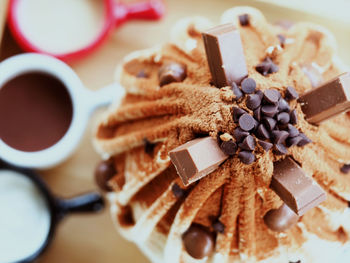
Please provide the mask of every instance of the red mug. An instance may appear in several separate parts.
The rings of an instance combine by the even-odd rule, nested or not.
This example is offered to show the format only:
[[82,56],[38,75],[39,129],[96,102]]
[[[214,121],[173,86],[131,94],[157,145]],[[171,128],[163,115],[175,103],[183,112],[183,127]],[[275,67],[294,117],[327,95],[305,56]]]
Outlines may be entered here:
[[126,21],[135,19],[152,20],[158,20],[164,15],[165,9],[164,2],[161,0],[149,0],[144,2],[128,3],[116,2],[113,0],[101,0],[101,5],[103,2],[104,22],[99,32],[93,40],[84,46],[77,49],[64,52],[57,53],[40,48],[25,33],[19,22],[19,8],[22,1],[29,1],[27,0],[10,0],[8,19],[10,29],[14,37],[18,43],[25,51],[32,52],[42,53],[50,55],[66,61],[83,57],[88,54],[100,45],[107,37],[111,33],[112,29],[120,26]]

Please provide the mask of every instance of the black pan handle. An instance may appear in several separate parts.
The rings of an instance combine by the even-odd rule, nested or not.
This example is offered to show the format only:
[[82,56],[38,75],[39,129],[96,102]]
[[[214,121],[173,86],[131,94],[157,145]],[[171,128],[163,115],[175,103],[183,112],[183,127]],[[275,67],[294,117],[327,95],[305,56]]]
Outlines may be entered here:
[[96,192],[91,192],[89,193],[80,195],[72,198],[64,199],[57,199],[58,216],[61,218],[68,214],[73,213],[93,213],[101,211],[104,207],[105,202],[103,198],[100,193]]

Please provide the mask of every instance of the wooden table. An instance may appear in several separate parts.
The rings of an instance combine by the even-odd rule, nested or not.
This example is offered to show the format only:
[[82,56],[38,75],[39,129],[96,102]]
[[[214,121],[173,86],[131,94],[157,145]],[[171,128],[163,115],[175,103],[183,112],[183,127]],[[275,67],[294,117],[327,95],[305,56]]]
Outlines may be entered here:
[[[275,8],[262,3],[256,3],[252,1],[234,1],[222,0],[218,1],[204,0],[167,0],[168,14],[165,19],[158,23],[134,22],[126,25],[113,33],[106,43],[94,53],[84,59],[70,64],[89,89],[97,89],[112,82],[115,68],[122,58],[131,51],[151,47],[156,44],[166,41],[169,37],[168,31],[177,19],[195,14],[203,15],[218,23],[221,13],[226,9],[235,5],[249,3],[260,8],[271,21],[288,18],[298,20],[311,20],[328,26],[335,34],[340,44],[340,50],[342,57],[350,63],[350,52],[348,52],[348,44],[349,26],[345,27],[342,23],[330,22],[320,17],[308,15],[300,12],[293,12],[287,9],[278,9],[277,13]],[[73,215],[61,223],[54,241],[49,249],[41,258],[39,262],[55,263],[68,262],[101,263],[139,263],[148,261],[134,245],[124,240],[114,229],[107,208],[103,213],[96,215]],[[45,180],[56,194],[67,197],[83,192],[96,189],[93,180],[93,170],[100,157],[94,151],[90,140],[92,135],[92,126],[99,114],[97,112],[93,117],[80,146],[73,156],[62,164],[52,169],[41,172]],[[8,32],[5,32],[1,58],[21,52],[15,45]]]

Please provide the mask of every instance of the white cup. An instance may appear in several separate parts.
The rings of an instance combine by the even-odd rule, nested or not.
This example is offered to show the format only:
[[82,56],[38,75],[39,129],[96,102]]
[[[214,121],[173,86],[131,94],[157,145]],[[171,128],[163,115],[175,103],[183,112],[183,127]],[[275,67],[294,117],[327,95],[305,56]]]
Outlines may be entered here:
[[124,90],[119,84],[114,83],[97,91],[93,91],[86,89],[81,81],[74,71],[67,65],[61,61],[52,57],[45,55],[31,53],[27,53],[11,57],[0,63],[0,89],[8,81],[24,73],[31,72],[41,72],[49,74],[61,81],[65,86],[71,98],[73,109],[73,114],[71,123],[65,135],[55,144],[50,147],[40,151],[30,152],[20,151],[9,146],[0,139],[0,158],[14,165],[31,168],[36,168],[40,169],[49,168],[60,163],[69,157],[77,147],[82,137],[91,114],[97,107],[107,105],[124,95]]

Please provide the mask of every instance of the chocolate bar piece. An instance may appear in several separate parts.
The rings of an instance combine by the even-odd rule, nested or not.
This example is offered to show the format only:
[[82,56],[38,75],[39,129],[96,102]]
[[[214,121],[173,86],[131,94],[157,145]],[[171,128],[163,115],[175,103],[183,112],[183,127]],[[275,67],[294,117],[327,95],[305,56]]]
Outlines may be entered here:
[[350,73],[348,72],[342,74],[339,76],[316,88],[311,90],[303,95],[299,99],[300,104],[301,102],[301,107],[307,119],[310,123],[317,124],[334,116],[350,109]]
[[220,164],[229,157],[219,147],[217,140],[211,137],[206,137],[202,138],[195,139],[180,146],[174,149],[169,152],[169,156],[185,186],[186,186],[196,181],[212,172],[219,167]]
[[302,215],[310,209],[318,205],[326,199],[326,195],[322,188],[311,178],[306,175],[300,166],[288,157],[283,160],[274,163],[274,171],[271,183],[271,189],[275,191],[279,196],[298,216]]
[[232,24],[224,24],[211,29],[201,34],[204,42],[207,58],[211,73],[214,85],[218,87],[228,86],[232,84],[232,82],[239,84],[248,74],[246,63],[239,30]]

